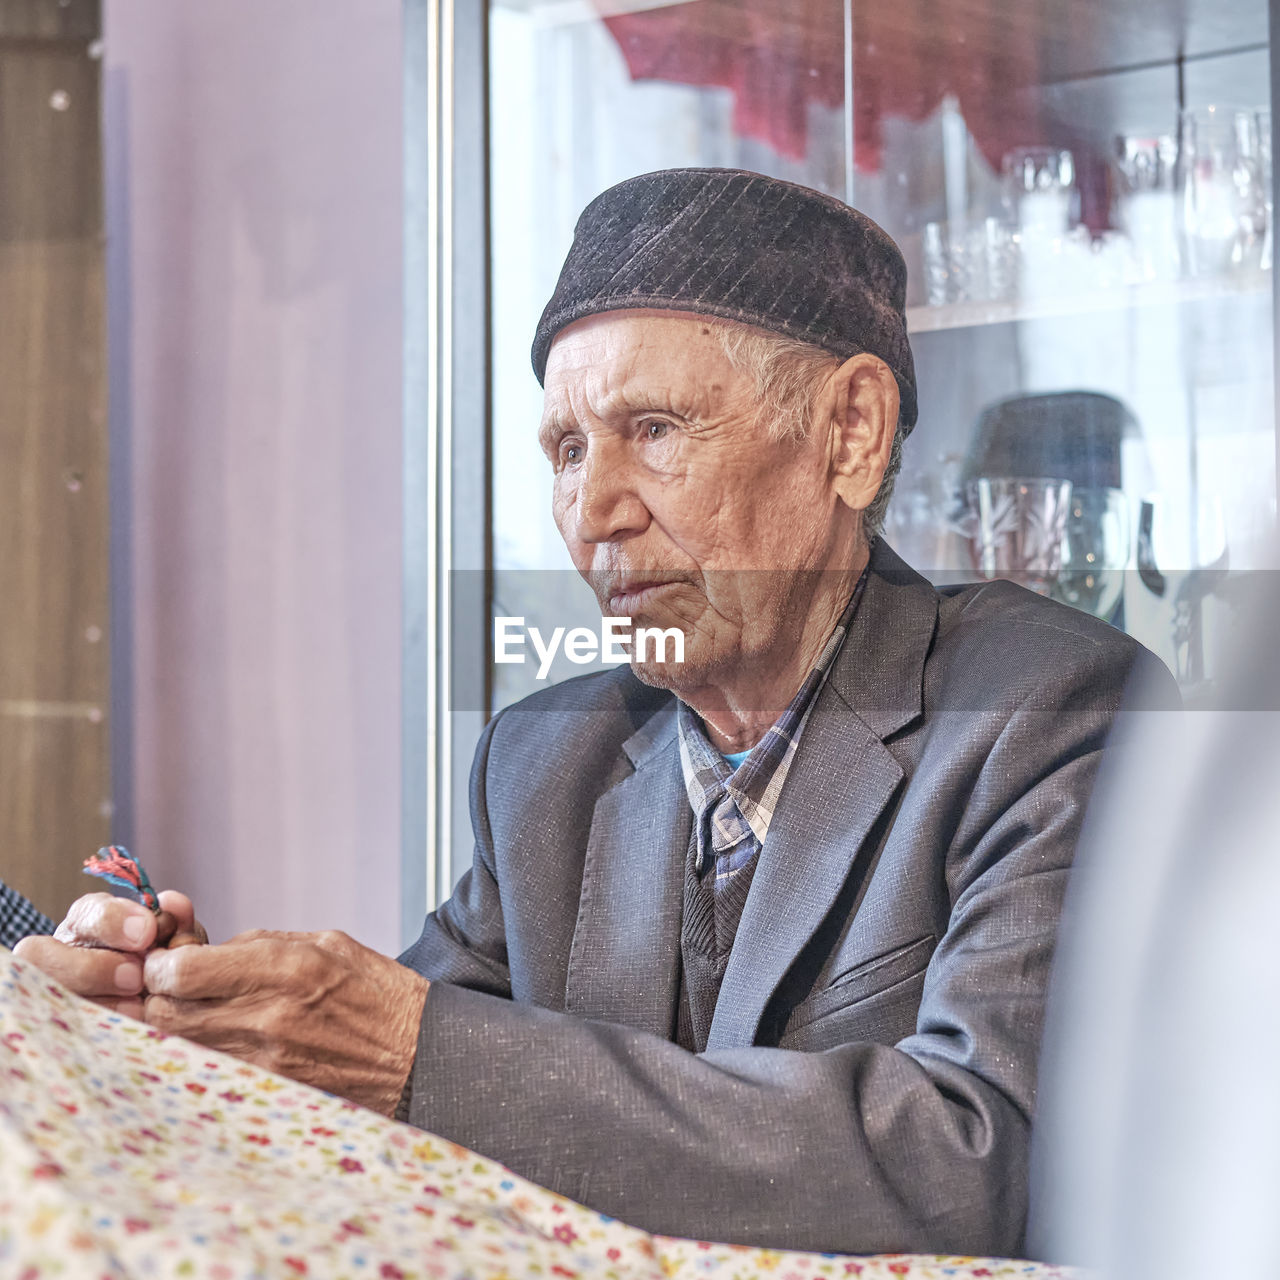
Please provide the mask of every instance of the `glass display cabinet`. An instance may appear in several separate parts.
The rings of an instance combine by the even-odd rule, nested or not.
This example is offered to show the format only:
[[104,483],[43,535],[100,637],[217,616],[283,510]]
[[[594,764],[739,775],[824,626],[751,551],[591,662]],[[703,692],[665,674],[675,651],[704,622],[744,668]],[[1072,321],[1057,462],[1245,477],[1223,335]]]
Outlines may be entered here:
[[[936,582],[1011,575],[1129,631],[1165,659],[1191,703],[1212,701],[1240,572],[1270,567],[1276,491],[1270,103],[1274,71],[1265,0],[1031,0],[490,0],[480,35],[488,101],[456,148],[486,157],[489,267],[485,386],[457,402],[483,412],[488,474],[484,715],[539,686],[537,666],[493,663],[491,617],[520,616],[530,625],[599,625],[593,598],[573,574],[549,513],[550,470],[535,440],[542,396],[528,364],[530,339],[583,205],[614,181],[660,167],[715,165],[757,170],[831,192],[877,219],[904,249],[910,273],[908,316],[919,381],[920,421],[910,438],[884,535],[901,555]],[[582,673],[560,658],[549,678]]]

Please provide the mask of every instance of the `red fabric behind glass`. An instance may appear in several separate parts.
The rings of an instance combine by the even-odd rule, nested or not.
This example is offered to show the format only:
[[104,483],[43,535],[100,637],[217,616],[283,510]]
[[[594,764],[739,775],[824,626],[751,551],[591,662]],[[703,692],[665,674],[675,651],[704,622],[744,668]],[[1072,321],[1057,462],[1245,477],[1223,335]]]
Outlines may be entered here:
[[[946,93],[955,94],[968,126],[990,164],[996,168],[1009,148],[1042,142],[1040,123],[1009,89],[1037,80],[1039,29],[1032,4],[1018,10],[1017,0],[973,0],[963,6],[941,0],[857,0],[854,9],[854,94],[857,167],[869,172],[881,167],[881,123],[892,115],[919,122],[937,109]],[[691,0],[687,3],[603,18],[624,55],[631,78],[730,89],[735,101],[733,124],[738,135],[765,142],[783,156],[801,161],[808,154],[808,104],[839,108],[845,91],[843,0]]]

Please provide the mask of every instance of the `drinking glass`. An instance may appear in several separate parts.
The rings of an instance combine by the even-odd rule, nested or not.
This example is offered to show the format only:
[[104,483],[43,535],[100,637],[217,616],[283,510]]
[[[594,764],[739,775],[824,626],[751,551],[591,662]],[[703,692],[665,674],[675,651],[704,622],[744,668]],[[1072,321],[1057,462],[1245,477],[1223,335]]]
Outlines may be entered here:
[[954,300],[950,269],[948,237],[946,223],[928,222],[923,229],[922,248],[927,304],[934,307],[942,306]]
[[1076,183],[1074,157],[1070,150],[1047,147],[1021,147],[1006,153],[1002,161],[1002,173],[1006,198],[1022,230],[1049,236],[1060,235],[1066,232],[1070,224]]
[[1129,508],[1124,492],[1115,488],[1076,488],[1072,491],[1065,526],[1061,570],[1049,593],[1056,599],[1105,619],[1111,618],[1123,591],[1124,573],[1130,554]]
[[1115,167],[1119,181],[1119,223],[1130,238],[1134,282],[1175,279],[1179,270],[1179,251],[1175,212],[1175,178],[1178,148],[1176,139],[1171,134],[1151,133],[1116,137],[1115,143]]
[[1267,216],[1257,112],[1212,105],[1203,109],[1183,111],[1180,125],[1179,176],[1179,212],[1184,264],[1189,274],[1201,277],[1260,266]]
[[974,568],[987,579],[1010,579],[1043,594],[1048,594],[1061,569],[1064,539],[1072,489],[1071,481],[1055,478],[981,477],[971,481],[967,489],[968,511],[965,523]]
[[1174,595],[1173,638],[1175,657],[1175,675],[1186,694],[1208,684],[1205,658],[1204,607],[1206,598],[1216,592],[1226,579],[1231,564],[1223,502],[1217,493],[1201,493],[1194,505],[1190,527],[1188,571],[1181,577]]
[[1231,559],[1224,506],[1220,494],[1203,491],[1196,496],[1187,515],[1169,517],[1169,508],[1152,500],[1143,501],[1138,540],[1138,575],[1151,594],[1172,601],[1171,633],[1174,673],[1186,699],[1195,701],[1211,687],[1206,666],[1204,608],[1207,598],[1218,592],[1229,576]]
[[1177,141],[1170,133],[1148,132],[1118,136],[1115,140],[1115,161],[1122,185],[1122,193],[1127,195],[1151,191],[1172,192],[1177,159]]
[[948,304],[1009,300],[1017,294],[1017,239],[1009,227],[996,217],[988,217],[972,226],[964,222],[928,222],[923,229],[922,248],[927,301],[931,307]]
[[1020,242],[1012,228],[999,218],[987,216],[979,233],[985,260],[986,300],[997,302],[1013,300],[1017,298]]

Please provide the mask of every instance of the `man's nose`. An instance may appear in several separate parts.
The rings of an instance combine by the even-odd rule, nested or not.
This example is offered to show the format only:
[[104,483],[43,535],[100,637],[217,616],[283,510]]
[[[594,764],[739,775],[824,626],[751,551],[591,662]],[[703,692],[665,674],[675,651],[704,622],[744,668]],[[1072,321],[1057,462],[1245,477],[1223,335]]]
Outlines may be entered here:
[[573,509],[576,536],[581,542],[590,544],[622,539],[643,532],[649,523],[650,515],[636,487],[634,473],[621,442],[591,443],[580,468]]

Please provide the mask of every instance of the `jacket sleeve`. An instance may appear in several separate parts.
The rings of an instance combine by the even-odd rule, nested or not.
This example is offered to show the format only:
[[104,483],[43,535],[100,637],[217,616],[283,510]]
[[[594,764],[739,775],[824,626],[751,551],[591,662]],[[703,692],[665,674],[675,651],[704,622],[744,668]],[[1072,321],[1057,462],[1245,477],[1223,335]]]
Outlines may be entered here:
[[[834,1252],[928,1252],[1017,1256],[1026,1217],[1027,1161],[1038,1049],[1058,915],[1083,812],[1123,685],[1121,663],[1101,668],[1088,665],[1013,709],[976,781],[945,868],[952,906],[946,931],[927,971],[915,1034],[896,1045],[854,1041],[814,1054],[756,1046],[695,1055],[646,1032],[499,999],[473,982],[434,981],[424,1008],[408,1113],[412,1123],[497,1159],[517,1172],[609,1215],[657,1233],[756,1245]],[[477,895],[475,877],[440,930],[494,949],[489,888]],[[479,821],[476,876],[484,883],[493,856]]]

